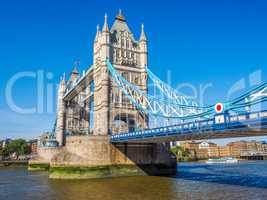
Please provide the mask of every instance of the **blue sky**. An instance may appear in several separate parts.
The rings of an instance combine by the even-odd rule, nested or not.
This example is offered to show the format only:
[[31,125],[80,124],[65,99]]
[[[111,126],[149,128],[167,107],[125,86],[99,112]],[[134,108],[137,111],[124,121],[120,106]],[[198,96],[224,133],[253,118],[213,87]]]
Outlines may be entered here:
[[[207,104],[225,100],[230,89],[236,82],[243,79],[247,85],[233,96],[237,95],[252,87],[249,81],[250,74],[261,72],[261,81],[267,81],[267,3],[263,1],[232,1],[228,0],[222,1],[191,0],[187,1],[140,1],[104,0],[100,1],[68,0],[61,1],[43,0],[27,0],[23,1],[15,0],[1,2],[0,11],[0,67],[1,71],[0,86],[0,138],[13,137],[20,137],[31,138],[39,135],[42,131],[51,129],[55,116],[55,104],[53,111],[33,114],[18,114],[12,111],[7,104],[5,92],[7,83],[17,72],[44,70],[45,74],[52,71],[53,77],[45,80],[45,84],[53,84],[54,89],[63,72],[70,72],[76,59],[81,61],[80,70],[87,69],[92,62],[92,47],[97,23],[102,26],[104,13],[108,14],[109,25],[111,25],[117,12],[121,8],[131,29],[135,33],[135,37],[139,38],[141,22],[145,24],[145,29],[149,42],[149,66],[152,71],[160,76],[163,80],[167,80],[167,71],[171,74],[171,83],[175,88],[178,84],[185,83],[193,84],[197,88],[209,84],[213,86],[207,89],[204,101]],[[22,107],[31,107],[36,105],[36,80],[28,78],[17,81],[12,94],[18,105]]]

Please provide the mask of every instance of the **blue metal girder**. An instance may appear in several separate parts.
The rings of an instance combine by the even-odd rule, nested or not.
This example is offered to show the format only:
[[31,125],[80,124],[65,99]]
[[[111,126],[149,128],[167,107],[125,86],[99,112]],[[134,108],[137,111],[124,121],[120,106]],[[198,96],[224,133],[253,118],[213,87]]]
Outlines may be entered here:
[[[161,137],[165,137],[178,135],[185,134],[198,134],[211,132],[216,133],[228,132],[235,131],[235,132],[242,131],[247,131],[255,129],[263,129],[267,128],[267,117],[260,117],[262,118],[250,119],[239,121],[234,121],[226,122],[222,124],[217,124],[212,120],[208,120],[197,122],[195,124],[203,122],[207,123],[208,122],[213,122],[213,124],[208,124],[204,126],[194,126],[190,129],[189,126],[193,122],[172,126],[162,127],[140,131],[115,135],[112,135],[110,139],[111,142],[119,142],[123,141],[126,142],[131,140],[144,139],[154,137],[154,138]],[[249,113],[248,116],[252,113]],[[267,111],[262,111],[265,112]]]

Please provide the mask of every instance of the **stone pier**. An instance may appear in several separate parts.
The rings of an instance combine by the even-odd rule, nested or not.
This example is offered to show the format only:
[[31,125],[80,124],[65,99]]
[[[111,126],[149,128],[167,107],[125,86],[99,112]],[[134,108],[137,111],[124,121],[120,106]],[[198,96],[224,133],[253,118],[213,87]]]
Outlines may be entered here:
[[[66,138],[66,145],[63,147],[56,150],[42,149],[41,151],[39,160],[31,161],[30,165],[33,169],[38,167],[38,165],[46,167],[45,163],[49,165],[50,178],[67,179],[103,178],[104,177],[130,176],[137,175],[170,175],[176,173],[176,160],[175,156],[171,154],[165,146],[161,144],[115,144],[117,145],[110,144],[108,136],[70,136]],[[43,161],[41,158],[43,155]]]

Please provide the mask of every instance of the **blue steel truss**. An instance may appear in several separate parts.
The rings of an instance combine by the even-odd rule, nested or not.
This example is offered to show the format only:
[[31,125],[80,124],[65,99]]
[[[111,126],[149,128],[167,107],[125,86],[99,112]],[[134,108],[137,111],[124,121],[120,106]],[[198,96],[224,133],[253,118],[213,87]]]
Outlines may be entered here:
[[172,94],[172,95],[176,95],[177,98],[161,98],[153,96],[142,90],[135,85],[129,82],[113,67],[111,63],[107,60],[106,62],[112,79],[117,85],[117,86],[124,94],[136,108],[145,113],[150,114],[161,117],[169,118],[177,118],[182,120],[199,118],[202,117],[206,117],[210,115],[215,113],[213,106],[203,107],[199,106],[192,100],[186,96],[179,96],[167,87],[157,84],[157,87],[161,87],[162,92],[166,89],[166,93],[168,93],[167,97]]
[[[136,107],[138,109],[145,113],[169,119],[173,118],[180,119],[180,123],[173,125],[153,128],[137,131],[111,135],[111,142],[125,142],[143,140],[150,138],[170,137],[188,134],[201,133],[216,133],[237,131],[263,130],[267,131],[267,111],[259,112],[252,112],[251,106],[267,101],[267,83],[264,83],[237,98],[222,103],[224,108],[223,113],[218,114],[215,110],[215,105],[207,106],[199,106],[194,99],[179,93],[162,81],[147,68],[146,69],[148,76],[152,81],[155,87],[159,89],[162,94],[161,97],[152,96],[126,80],[112,65],[107,59],[107,64],[111,77],[117,86]],[[182,120],[187,120],[187,122],[182,122]]]
[[[170,119],[174,118],[182,120],[199,120],[199,118],[213,118],[216,113],[215,108],[214,110],[215,105],[205,106],[199,106],[196,102],[196,100],[188,96],[179,93],[168,85],[162,81],[147,68],[146,69],[148,76],[152,81],[155,86],[159,89],[165,98],[153,96],[142,90],[135,85],[126,80],[112,65],[108,60],[106,62],[112,79],[117,85],[117,86],[125,95],[136,108],[145,113],[150,114],[155,116],[164,117]],[[248,112],[250,107],[257,104],[267,101],[267,83],[263,83],[263,84],[235,99],[223,103],[225,112],[242,113]]]
[[198,108],[198,110],[204,109],[203,110],[209,108],[204,106],[203,107],[199,106],[195,99],[193,98],[177,92],[177,91],[164,82],[162,81],[154,74],[147,68],[146,67],[146,71],[148,75],[148,76],[153,83],[155,87],[157,87],[166,98],[171,100],[178,104],[181,104],[191,106],[194,108]]
[[242,109],[242,108],[249,112],[250,111],[250,107],[257,104],[267,101],[267,82],[266,82],[262,84],[248,92],[244,94],[239,97],[228,102],[227,103],[228,109],[226,110]]

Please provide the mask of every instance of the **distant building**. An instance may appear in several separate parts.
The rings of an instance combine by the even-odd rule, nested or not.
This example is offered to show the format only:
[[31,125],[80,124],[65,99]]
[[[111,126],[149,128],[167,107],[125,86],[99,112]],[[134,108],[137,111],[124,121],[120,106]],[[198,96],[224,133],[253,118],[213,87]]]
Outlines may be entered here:
[[1,148],[5,148],[4,147],[13,140],[10,139],[4,139],[6,140],[2,140],[0,143]]
[[30,145],[31,150],[31,154],[36,154],[37,152],[38,140],[36,139],[32,139],[34,140],[30,140],[28,143],[29,147]]
[[3,160],[4,158],[3,151],[6,145],[12,141],[11,139],[6,139],[1,141],[0,142],[0,160]]
[[219,157],[230,157],[231,156],[230,147],[228,146],[220,146],[218,147],[219,153]]
[[232,142],[226,145],[229,147],[231,156],[237,158],[239,158],[242,152],[245,152],[247,150],[247,146],[246,141],[239,141],[235,142]]
[[239,158],[244,154],[250,154],[262,152],[267,152],[267,144],[265,141],[261,142],[253,141],[240,141],[232,142],[228,144],[225,146],[218,146],[217,144],[210,142],[199,142],[191,141],[189,142],[185,142],[181,144],[182,147],[189,150],[191,154],[191,156],[193,156],[197,159],[203,159],[219,157],[232,157]]
[[191,153],[191,154],[193,153],[196,158],[199,159],[204,159],[216,157],[219,157],[219,154],[218,145],[214,143],[203,141],[205,142],[190,142],[184,143],[182,144],[183,148],[188,149]]
[[262,141],[260,142],[261,146],[263,152],[267,152],[267,142],[266,141]]
[[232,157],[234,157],[239,158],[242,154],[246,153],[261,152],[265,151],[267,150],[265,146],[259,142],[255,141],[239,141],[235,142],[232,142],[226,145],[230,148],[230,153]]

